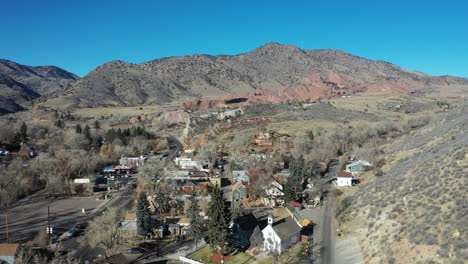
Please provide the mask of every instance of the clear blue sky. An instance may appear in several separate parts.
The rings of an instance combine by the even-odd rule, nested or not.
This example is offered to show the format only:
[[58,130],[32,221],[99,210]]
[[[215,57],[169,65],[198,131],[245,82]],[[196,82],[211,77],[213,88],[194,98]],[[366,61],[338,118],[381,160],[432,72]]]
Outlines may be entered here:
[[199,53],[216,54],[235,54],[249,51],[270,41],[296,45],[304,49],[330,48],[343,50],[366,58],[386,60],[402,67],[437,75],[451,75],[468,77],[468,1],[460,0],[433,1],[411,0],[344,0],[274,1],[234,0],[230,1],[212,0],[208,1],[198,0],[155,0],[151,1],[85,0],[6,0],[1,3],[0,14],[2,21],[0,47],[0,58],[9,59],[27,65],[56,65],[81,76],[85,75],[99,65],[112,60],[122,60],[137,63],[162,57]]

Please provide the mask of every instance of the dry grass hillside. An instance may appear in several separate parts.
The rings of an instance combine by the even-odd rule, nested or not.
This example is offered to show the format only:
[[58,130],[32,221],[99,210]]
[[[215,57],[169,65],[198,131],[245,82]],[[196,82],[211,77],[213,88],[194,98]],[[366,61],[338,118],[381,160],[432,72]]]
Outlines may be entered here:
[[467,191],[468,159],[468,103],[464,101],[454,109],[437,114],[430,124],[383,147],[385,154],[385,164],[382,168],[383,172],[382,176],[376,176],[371,172],[364,176],[365,181],[353,190],[347,190],[343,196],[338,221],[345,234],[356,238],[360,243],[366,263],[463,263],[468,257],[467,229],[468,217],[468,195]]
[[295,100],[312,101],[322,97],[337,96],[365,90],[373,92],[401,93],[434,85],[467,84],[467,79],[451,77],[434,77],[420,73],[405,70],[387,62],[369,60],[336,50],[303,50],[297,47],[275,43],[269,43],[250,52],[232,56],[193,55],[158,59],[140,64],[133,64],[122,61],[113,61],[100,66],[78,81],[60,98],[69,102],[64,104],[82,107],[113,106],[131,106],[145,104],[158,104],[176,101],[213,98],[236,95],[242,97],[239,99],[254,101],[251,103],[266,102],[275,103]]

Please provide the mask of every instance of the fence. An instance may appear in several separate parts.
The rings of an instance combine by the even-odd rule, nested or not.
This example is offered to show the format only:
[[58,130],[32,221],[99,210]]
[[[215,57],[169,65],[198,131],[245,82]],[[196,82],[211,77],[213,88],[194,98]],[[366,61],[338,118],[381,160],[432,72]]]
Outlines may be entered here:
[[179,260],[183,262],[183,263],[196,264],[204,264],[204,263],[193,260],[186,257],[180,256],[179,255]]

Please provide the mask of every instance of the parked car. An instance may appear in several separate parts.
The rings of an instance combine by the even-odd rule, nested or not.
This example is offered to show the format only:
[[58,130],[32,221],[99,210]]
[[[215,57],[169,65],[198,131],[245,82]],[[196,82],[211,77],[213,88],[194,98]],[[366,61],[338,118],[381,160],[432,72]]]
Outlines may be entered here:
[[142,250],[138,248],[132,248],[128,250],[127,253],[132,254],[139,254],[143,253],[143,250]]
[[70,238],[71,237],[72,237],[77,234],[78,230],[75,228],[71,228],[71,229],[61,235],[58,239],[60,241],[62,241]]
[[84,223],[80,223],[75,226],[76,230],[77,229],[83,230],[87,228],[88,224],[87,222],[82,222]]

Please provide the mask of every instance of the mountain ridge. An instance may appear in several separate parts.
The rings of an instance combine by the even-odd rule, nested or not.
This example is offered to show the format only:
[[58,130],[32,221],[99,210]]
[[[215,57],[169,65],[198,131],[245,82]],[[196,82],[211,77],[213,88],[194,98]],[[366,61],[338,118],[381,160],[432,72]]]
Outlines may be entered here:
[[79,77],[56,66],[30,66],[24,65],[8,60],[0,59],[0,114],[12,113],[23,110],[29,107],[31,101],[50,94],[64,90],[71,82],[79,79]]
[[184,103],[183,108],[214,107],[234,106],[226,103],[241,98],[243,102],[239,105],[266,103],[278,103],[292,101],[314,101],[320,99],[353,94],[359,92],[407,93],[425,87],[437,85],[468,84],[468,79],[449,76],[432,76],[422,73],[401,68],[391,63],[380,60],[370,60],[341,50],[327,49],[306,50],[293,45],[285,45],[274,42],[270,42],[251,51],[235,55],[220,55],[198,54],[160,58],[136,64],[120,60],[110,61],[99,66],[82,78],[72,82],[64,90],[54,93],[51,97],[63,99],[72,107],[132,106],[149,104]]
[[391,63],[380,60],[370,60],[339,50],[327,49],[305,50],[293,45],[284,45],[274,42],[270,42],[249,52],[233,55],[218,55],[198,54],[160,58],[138,64],[117,60],[100,65],[83,78],[72,85],[66,98],[76,106],[83,107],[108,106],[131,106],[143,104],[157,104],[178,101],[188,102],[185,106],[189,108],[203,105],[207,106],[226,105],[222,102],[238,97],[246,97],[250,99],[244,104],[257,103],[274,103],[294,100],[309,101],[358,92],[387,92],[391,93],[410,92],[430,85],[446,85],[454,83],[468,83],[467,79],[448,76],[432,76],[422,73],[403,69]]

